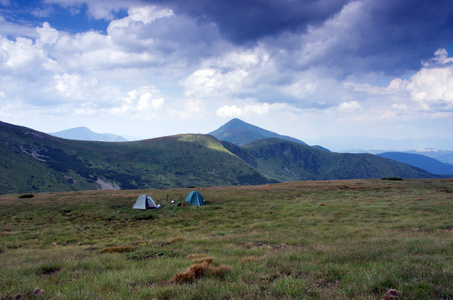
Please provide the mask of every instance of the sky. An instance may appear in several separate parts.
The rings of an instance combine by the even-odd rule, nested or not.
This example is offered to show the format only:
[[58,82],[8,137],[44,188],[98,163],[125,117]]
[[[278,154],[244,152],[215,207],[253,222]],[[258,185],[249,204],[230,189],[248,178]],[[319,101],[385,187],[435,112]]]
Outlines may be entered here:
[[[210,133],[234,117],[271,131],[297,138],[310,144],[320,144],[333,150],[341,148],[368,147],[373,141],[396,140],[419,140],[417,147],[453,147],[453,0],[443,0],[139,0],[40,0],[30,1],[0,0],[0,121],[28,127],[45,132],[53,132],[83,126],[99,133],[113,133],[129,138],[144,139],[183,133]],[[391,144],[373,144],[373,147],[390,148]],[[447,140],[451,142],[440,144],[432,141]]]

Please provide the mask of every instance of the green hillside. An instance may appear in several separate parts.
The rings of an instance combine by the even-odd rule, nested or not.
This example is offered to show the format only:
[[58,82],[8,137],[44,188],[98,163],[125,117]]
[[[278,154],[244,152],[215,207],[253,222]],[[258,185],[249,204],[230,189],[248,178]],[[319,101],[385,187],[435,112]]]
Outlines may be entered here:
[[316,180],[344,179],[365,178],[400,177],[409,178],[432,178],[436,176],[420,169],[377,156],[369,154],[353,154],[335,153],[322,150],[313,147],[279,139],[267,139],[260,140],[238,147],[228,143],[224,143],[224,146],[256,168],[262,174],[279,181]]
[[225,149],[217,139],[208,135],[179,135],[135,142],[108,143],[102,142],[86,142],[61,139],[23,127],[0,123],[1,147],[1,162],[0,193],[84,190],[106,188],[115,188],[128,189],[202,186],[249,184],[258,184],[270,182],[253,168]]
[[133,142],[93,142],[62,139],[29,129],[0,122],[0,194],[107,189],[177,188],[193,186],[251,185],[289,181],[393,177],[416,178],[431,178],[436,176],[420,169],[370,154],[347,154],[333,153],[298,143],[274,138],[258,140],[240,147],[226,142],[222,143],[211,135],[192,134],[178,135]]

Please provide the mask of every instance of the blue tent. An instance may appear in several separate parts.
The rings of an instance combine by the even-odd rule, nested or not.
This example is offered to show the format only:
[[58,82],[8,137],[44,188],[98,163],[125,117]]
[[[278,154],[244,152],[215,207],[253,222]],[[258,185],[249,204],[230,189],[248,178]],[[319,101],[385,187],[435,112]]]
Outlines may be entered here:
[[189,204],[200,206],[205,205],[205,202],[202,196],[199,192],[194,190],[189,193],[185,200]]

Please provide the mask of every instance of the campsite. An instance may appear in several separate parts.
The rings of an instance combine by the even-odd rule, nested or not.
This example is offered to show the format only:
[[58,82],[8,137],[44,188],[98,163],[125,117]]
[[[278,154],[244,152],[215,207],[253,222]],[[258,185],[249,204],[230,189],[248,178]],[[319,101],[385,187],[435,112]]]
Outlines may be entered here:
[[[196,188],[206,201],[204,206],[179,206],[193,189],[128,190],[40,193],[28,198],[16,195],[0,195],[0,298],[5,299],[15,298],[108,299],[257,299],[305,298],[326,299],[383,299],[387,293],[395,293],[401,299],[451,299],[453,295],[453,215],[453,179],[410,179],[398,181],[375,180],[320,181],[295,182],[254,186]],[[134,203],[141,194],[149,194],[161,208],[144,210],[132,209]],[[167,201],[168,194],[175,202]]]

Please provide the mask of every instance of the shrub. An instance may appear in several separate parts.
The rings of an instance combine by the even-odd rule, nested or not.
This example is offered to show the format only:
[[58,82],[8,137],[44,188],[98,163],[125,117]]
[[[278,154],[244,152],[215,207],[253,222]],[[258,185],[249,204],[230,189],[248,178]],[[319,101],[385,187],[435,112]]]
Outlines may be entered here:
[[32,194],[25,194],[18,196],[18,198],[32,198],[35,196]]
[[41,275],[51,275],[61,270],[61,266],[60,265],[52,264],[45,264],[47,265],[43,265],[38,268],[38,274]]
[[117,253],[130,252],[134,250],[136,248],[133,246],[109,246],[111,247],[102,248],[104,249],[100,250],[100,253]]
[[383,177],[385,178],[381,178],[381,180],[404,180],[402,178],[396,177]]

